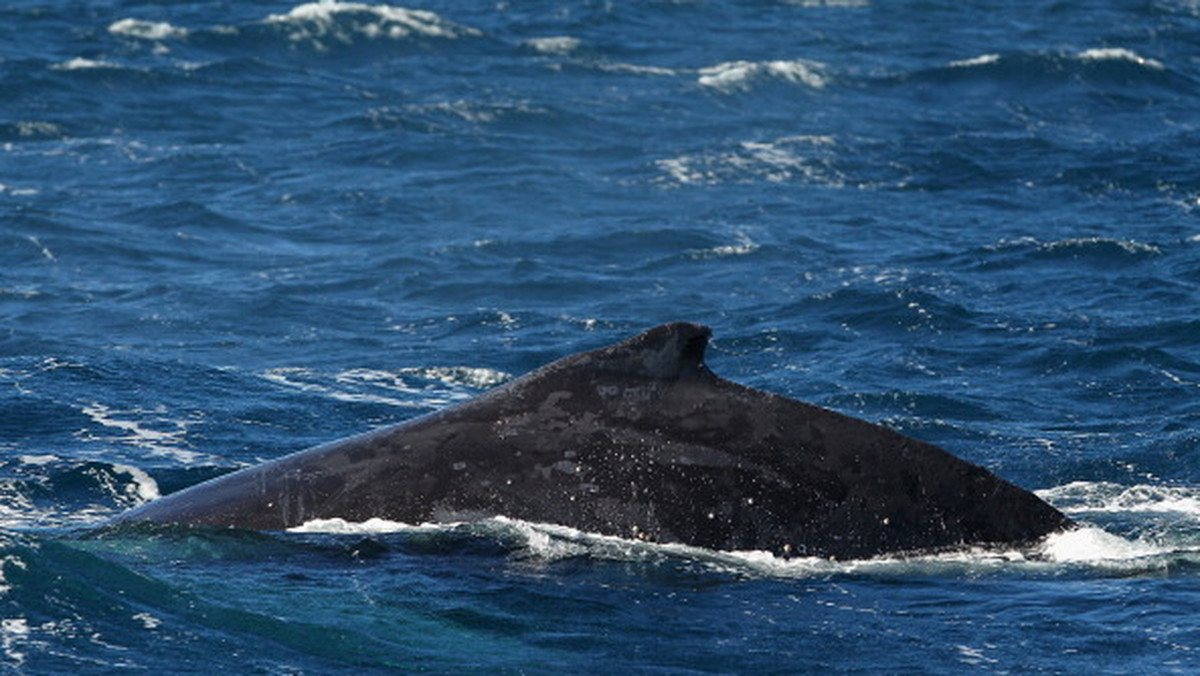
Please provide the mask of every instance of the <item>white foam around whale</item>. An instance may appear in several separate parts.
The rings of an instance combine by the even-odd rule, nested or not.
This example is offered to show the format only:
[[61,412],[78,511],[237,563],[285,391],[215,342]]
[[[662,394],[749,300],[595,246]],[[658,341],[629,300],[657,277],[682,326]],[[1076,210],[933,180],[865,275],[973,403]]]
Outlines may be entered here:
[[[375,518],[359,523],[336,519],[314,520],[294,528],[290,532],[365,535],[408,533],[466,532],[507,542],[523,558],[550,562],[577,557],[624,561],[686,560],[716,571],[738,575],[799,578],[836,574],[974,574],[993,571],[1042,575],[1069,568],[1091,569],[1099,573],[1129,574],[1161,570],[1182,558],[1200,560],[1200,542],[1192,542],[1185,533],[1163,533],[1147,538],[1126,538],[1085,522],[1078,528],[1049,536],[1030,546],[1005,548],[976,547],[927,555],[890,555],[864,560],[838,561],[813,557],[782,558],[765,551],[719,551],[679,544],[659,544],[587,532],[564,526],[497,517],[474,523],[407,524]],[[1192,503],[1190,494],[1181,500],[1163,501],[1161,495],[1181,496],[1179,491],[1200,493],[1200,489],[1130,488],[1124,495],[1145,494],[1145,500],[1127,499],[1123,506],[1108,502],[1110,508],[1132,513],[1149,514],[1167,504],[1200,514],[1200,503]],[[1075,483],[1039,492],[1045,498],[1083,493],[1098,495],[1095,484]],[[1087,511],[1087,506],[1065,510],[1079,520]],[[1101,485],[1109,493],[1113,487]]]

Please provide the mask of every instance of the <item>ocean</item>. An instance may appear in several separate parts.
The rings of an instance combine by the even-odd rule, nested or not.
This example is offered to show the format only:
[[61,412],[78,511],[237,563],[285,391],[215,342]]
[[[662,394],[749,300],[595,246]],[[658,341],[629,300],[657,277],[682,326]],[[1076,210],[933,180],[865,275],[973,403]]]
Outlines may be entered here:
[[[0,5],[0,672],[18,674],[202,673],[367,674],[1197,673],[1200,667],[1200,5],[1193,0],[1079,2],[816,0],[270,2],[54,0]],[[555,359],[680,319],[713,327],[707,363],[719,376],[867,419],[941,446],[1035,492],[1082,524],[1031,549],[837,561],[645,544],[502,517],[475,524],[322,523],[280,534],[181,528],[98,530],[110,515],[212,476],[454,404]]]

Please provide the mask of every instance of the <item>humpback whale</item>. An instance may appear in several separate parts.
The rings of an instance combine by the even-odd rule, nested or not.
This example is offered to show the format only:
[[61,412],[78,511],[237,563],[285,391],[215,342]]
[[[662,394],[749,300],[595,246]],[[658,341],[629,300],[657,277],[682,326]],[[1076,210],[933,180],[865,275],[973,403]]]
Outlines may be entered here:
[[148,502],[117,517],[115,522],[162,522],[279,531],[316,519],[339,518],[357,522],[376,517],[408,523],[459,522],[500,516],[661,543],[679,543],[721,550],[766,550],[781,556],[814,556],[843,559],[926,552],[973,545],[1022,545],[1072,525],[1068,518],[1035,495],[941,449],[879,425],[722,379],[704,364],[710,328],[683,322],[660,326],[610,346],[565,357],[462,403],[427,415],[242,469]]

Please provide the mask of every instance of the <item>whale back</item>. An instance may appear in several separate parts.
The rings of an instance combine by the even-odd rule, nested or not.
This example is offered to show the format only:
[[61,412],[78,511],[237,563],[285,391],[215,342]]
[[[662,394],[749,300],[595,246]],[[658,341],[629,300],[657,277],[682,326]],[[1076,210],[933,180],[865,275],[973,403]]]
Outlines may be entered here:
[[471,520],[495,516],[566,525],[587,531],[659,542],[676,542],[722,550],[765,550],[779,554],[851,558],[961,546],[1028,542],[1071,525],[1067,518],[1033,494],[939,448],[872,423],[718,378],[703,362],[710,329],[691,323],[663,325],[612,346],[565,357],[471,400],[430,415],[318,447],[227,475],[146,504],[119,519],[162,521],[271,530],[290,528],[319,517],[361,521],[375,517],[411,523]]

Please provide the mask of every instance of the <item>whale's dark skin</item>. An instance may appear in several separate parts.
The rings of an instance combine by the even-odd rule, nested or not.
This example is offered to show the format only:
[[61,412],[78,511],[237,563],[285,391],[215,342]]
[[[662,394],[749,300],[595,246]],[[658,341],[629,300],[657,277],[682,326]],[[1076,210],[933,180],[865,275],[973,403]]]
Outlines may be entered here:
[[977,545],[1024,544],[1072,525],[1068,518],[1032,494],[938,448],[869,422],[723,380],[702,363],[710,329],[689,323],[663,325],[610,347],[566,357],[464,403],[416,419],[304,451],[232,473],[149,502],[118,517],[119,522],[148,521],[280,531],[320,517],[360,521],[375,517],[409,523],[470,520],[496,516],[558,524],[596,533],[724,550],[765,550],[786,556],[803,555],[845,559]]

